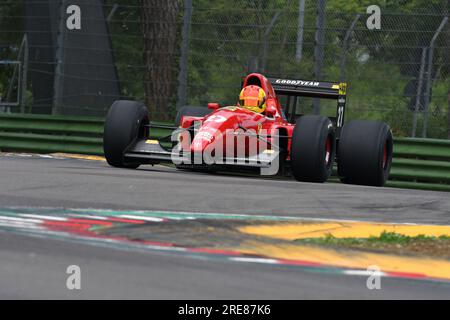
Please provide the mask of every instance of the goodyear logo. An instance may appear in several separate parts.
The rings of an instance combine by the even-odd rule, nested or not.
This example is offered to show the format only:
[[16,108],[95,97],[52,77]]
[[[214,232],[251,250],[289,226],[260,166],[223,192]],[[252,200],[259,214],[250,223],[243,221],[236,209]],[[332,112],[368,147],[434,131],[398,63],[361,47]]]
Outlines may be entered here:
[[319,86],[320,83],[318,82],[312,81],[294,80],[282,79],[278,79],[274,82],[277,84],[282,84],[298,86],[310,86],[314,87]]

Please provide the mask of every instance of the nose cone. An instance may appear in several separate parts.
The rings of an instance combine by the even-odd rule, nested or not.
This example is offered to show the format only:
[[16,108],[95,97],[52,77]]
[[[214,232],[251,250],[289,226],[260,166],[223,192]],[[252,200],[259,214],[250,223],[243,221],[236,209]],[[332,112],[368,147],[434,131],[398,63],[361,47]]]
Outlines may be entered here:
[[194,137],[191,146],[191,152],[195,153],[204,152],[208,146],[213,144],[220,143],[226,133],[228,129],[234,130],[237,125],[239,119],[240,113],[234,111],[235,106],[233,110],[224,108],[225,109],[220,109],[213,113],[207,116],[199,129],[197,133]]

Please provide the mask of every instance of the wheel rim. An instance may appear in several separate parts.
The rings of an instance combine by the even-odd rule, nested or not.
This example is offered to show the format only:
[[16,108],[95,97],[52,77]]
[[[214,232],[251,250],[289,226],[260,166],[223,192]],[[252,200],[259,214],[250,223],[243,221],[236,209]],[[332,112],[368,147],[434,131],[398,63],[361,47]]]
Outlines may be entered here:
[[325,162],[327,166],[329,165],[331,156],[331,139],[329,136],[326,141],[325,148]]
[[385,142],[383,149],[382,167],[385,170],[387,168],[388,158],[387,146],[387,142]]

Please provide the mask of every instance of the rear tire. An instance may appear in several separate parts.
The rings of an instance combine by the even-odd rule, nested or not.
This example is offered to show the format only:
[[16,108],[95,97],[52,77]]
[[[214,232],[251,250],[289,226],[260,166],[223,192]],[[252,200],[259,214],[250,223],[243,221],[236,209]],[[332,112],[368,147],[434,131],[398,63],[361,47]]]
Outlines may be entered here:
[[175,121],[175,125],[179,127],[181,120],[183,116],[188,116],[203,117],[211,113],[211,110],[207,108],[201,107],[183,106],[185,107],[180,108],[176,116]]
[[113,103],[108,112],[105,122],[103,141],[104,154],[107,161],[111,166],[122,168],[135,168],[139,167],[140,163],[132,162],[128,162],[124,157],[124,152],[136,139],[145,137],[146,133],[146,129],[144,125],[149,124],[149,118],[148,111],[144,104],[140,102],[123,100],[118,100]]
[[392,161],[393,147],[393,138],[390,128],[386,123],[377,121],[371,121],[355,120],[347,123],[343,126],[339,143],[338,154],[338,174],[342,182],[349,184],[353,184],[373,186],[383,186],[388,179]]
[[331,121],[327,117],[312,115],[300,117],[297,121],[292,135],[291,152],[290,156],[291,160],[292,173],[296,180],[308,182],[325,182],[331,174],[336,152],[336,146],[335,131]]

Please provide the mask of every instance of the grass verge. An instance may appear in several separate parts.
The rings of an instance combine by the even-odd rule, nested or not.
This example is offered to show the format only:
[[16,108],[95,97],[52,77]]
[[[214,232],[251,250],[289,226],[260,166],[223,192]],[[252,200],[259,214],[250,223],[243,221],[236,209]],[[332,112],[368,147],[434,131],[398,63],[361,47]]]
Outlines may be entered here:
[[372,236],[368,238],[337,238],[331,235],[319,238],[310,238],[293,240],[297,243],[310,244],[340,248],[345,248],[367,250],[404,255],[409,255],[434,257],[450,259],[450,236],[441,236],[439,237],[420,235],[412,237],[393,232],[387,232],[383,231],[379,236]]

